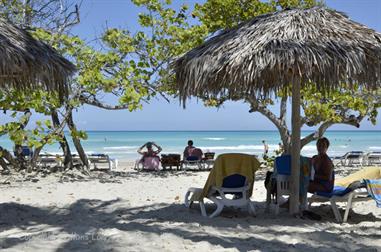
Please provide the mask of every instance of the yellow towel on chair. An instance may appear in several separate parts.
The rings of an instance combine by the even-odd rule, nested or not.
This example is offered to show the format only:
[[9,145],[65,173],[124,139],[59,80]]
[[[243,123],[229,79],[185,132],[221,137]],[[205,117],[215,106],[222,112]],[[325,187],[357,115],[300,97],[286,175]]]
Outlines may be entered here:
[[335,181],[335,185],[340,186],[346,187],[350,184],[355,181],[360,181],[364,179],[381,179],[381,167],[369,167],[358,171],[350,175],[343,178],[338,179]]
[[248,181],[246,182],[250,185],[250,189],[247,196],[251,198],[255,177],[255,173],[260,167],[260,163],[257,158],[252,155],[235,153],[229,154],[223,154],[218,157],[215,162],[212,170],[211,170],[205,185],[201,194],[192,196],[197,200],[201,200],[208,195],[209,190],[214,186],[221,187],[223,183],[223,179],[228,176],[235,174],[238,174],[246,177]]

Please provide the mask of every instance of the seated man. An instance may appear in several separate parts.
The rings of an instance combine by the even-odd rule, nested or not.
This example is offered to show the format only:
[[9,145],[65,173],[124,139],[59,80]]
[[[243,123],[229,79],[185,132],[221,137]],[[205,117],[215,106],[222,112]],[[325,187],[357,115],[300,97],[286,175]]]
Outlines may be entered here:
[[[144,168],[153,170],[151,169],[157,170],[159,169],[160,159],[157,155],[161,152],[162,148],[155,143],[153,142],[147,142],[136,151],[143,156],[140,162],[143,163]],[[144,146],[145,147],[147,148],[147,151],[143,151]],[[156,150],[153,150],[153,146],[157,147],[156,148]]]
[[202,158],[203,153],[202,153],[201,149],[197,148],[193,146],[193,141],[189,139],[187,147],[184,149],[183,156],[184,156],[184,160],[190,161],[194,161],[201,160]]
[[317,148],[318,154],[312,158],[312,164],[313,168],[312,173],[313,180],[310,181],[308,189],[308,192],[312,193],[319,192],[330,192],[333,190],[334,182],[334,167],[332,162],[330,158],[328,157],[327,152],[329,145],[329,140],[324,137],[317,140]]

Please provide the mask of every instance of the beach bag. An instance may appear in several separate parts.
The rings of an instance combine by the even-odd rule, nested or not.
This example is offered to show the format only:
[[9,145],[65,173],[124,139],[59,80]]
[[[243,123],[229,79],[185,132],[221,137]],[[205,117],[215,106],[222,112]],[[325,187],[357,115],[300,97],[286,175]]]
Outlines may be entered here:
[[144,167],[144,169],[151,170],[157,170],[159,169],[160,161],[159,157],[155,156],[157,157],[144,157],[143,163]]

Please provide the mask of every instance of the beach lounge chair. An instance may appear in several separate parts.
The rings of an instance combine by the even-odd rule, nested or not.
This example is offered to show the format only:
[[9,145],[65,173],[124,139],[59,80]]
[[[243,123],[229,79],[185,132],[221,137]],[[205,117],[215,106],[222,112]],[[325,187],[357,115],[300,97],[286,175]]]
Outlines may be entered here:
[[161,162],[159,156],[156,156],[152,157],[146,157],[136,160],[134,169],[138,171],[145,171],[143,170],[150,171],[159,171],[159,167]]
[[[366,188],[359,188],[355,189],[350,186],[353,182],[360,181],[367,179],[381,179],[381,169],[377,167],[368,167],[352,174],[346,177],[336,180],[334,189],[332,193],[323,193],[315,194],[308,199],[310,208],[311,204],[317,202],[329,202],[330,204],[336,220],[340,223],[343,222],[347,222],[349,212],[355,202],[371,200],[372,199],[369,194]],[[344,217],[341,217],[337,204],[337,203],[341,202],[346,202]]]
[[17,152],[19,152],[21,156],[22,156],[26,159],[31,159],[33,155],[33,151],[27,146],[19,146],[15,147],[14,151],[14,155],[17,156]]
[[54,167],[58,166],[58,167],[62,166],[63,156],[59,155],[49,154],[50,153],[46,153],[44,154],[40,154],[37,159],[36,164],[37,166],[46,168],[49,167]]
[[94,168],[92,169],[105,169],[112,170],[117,168],[118,161],[117,160],[117,159],[110,158],[109,155],[105,154],[89,154],[88,157],[89,163],[90,161],[90,166]]
[[255,208],[253,202],[251,202],[250,198],[252,194],[256,170],[260,168],[260,163],[254,156],[245,154],[233,153],[231,154],[223,154],[218,156],[205,184],[204,188],[189,188],[185,195],[185,206],[189,208],[191,207],[193,202],[197,201],[200,205],[201,213],[204,217],[208,216],[205,208],[204,199],[209,199],[217,206],[216,210],[208,217],[212,218],[219,215],[225,206],[240,207],[238,208],[246,207],[250,214],[255,214]]
[[186,158],[182,161],[181,169],[185,169],[186,170],[191,167],[197,167],[200,171],[204,167],[203,158],[203,154],[202,150],[198,148],[194,148],[192,151],[190,156]]
[[210,169],[213,167],[215,160],[214,161],[215,153],[213,152],[205,152],[204,155],[203,161],[205,169],[209,170]]
[[[315,194],[309,198],[309,207],[311,207],[311,204],[315,202],[330,202],[331,207],[335,217],[336,221],[340,223],[347,222],[349,211],[352,207],[354,202],[366,201],[371,199],[366,188],[362,188],[356,189],[352,191],[345,187],[335,186],[332,193],[319,193]],[[346,206],[344,215],[343,219],[337,206],[338,202],[346,202]]]
[[374,152],[370,152],[365,155],[365,160],[366,164],[370,166],[375,165],[381,165],[381,152],[377,152],[373,151]]
[[363,151],[350,151],[352,152],[347,152],[340,160],[340,164],[343,166],[361,166],[363,165],[364,157],[365,156]]
[[181,155],[177,154],[162,154],[161,157],[161,164],[163,168],[163,170],[167,169],[168,167],[171,169],[173,168],[171,167],[176,167],[178,171],[179,170],[181,166]]

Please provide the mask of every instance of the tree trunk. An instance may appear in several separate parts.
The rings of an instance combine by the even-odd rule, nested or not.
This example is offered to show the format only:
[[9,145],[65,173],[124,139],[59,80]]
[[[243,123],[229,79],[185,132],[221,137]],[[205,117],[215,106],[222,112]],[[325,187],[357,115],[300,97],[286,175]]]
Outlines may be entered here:
[[[62,141],[59,142],[64,154],[64,163],[63,161],[64,167],[65,169],[74,167],[73,166],[73,161],[71,152],[70,147],[65,136],[63,132],[62,133]],[[60,126],[60,123],[57,111],[53,109],[52,114],[52,119],[54,127],[56,127],[56,128]]]
[[[72,139],[75,147],[84,166],[88,169],[89,169],[89,163],[85,152],[82,146],[79,138],[74,135],[73,137],[72,135]],[[77,130],[73,120],[72,113],[72,111],[69,107],[70,110],[67,123],[69,128],[72,132],[76,132]]]
[[31,172],[32,167],[35,167],[36,166],[37,158],[38,158],[41,151],[43,147],[44,146],[40,146],[40,147],[34,149],[33,155],[30,163],[30,169],[29,167],[28,172]]
[[2,148],[1,146],[0,149],[0,150],[2,158],[3,158],[9,162],[13,167],[14,165],[14,168],[15,170],[18,165],[17,160],[15,160],[11,153],[7,150]]
[[291,215],[299,212],[299,187],[300,165],[300,143],[301,145],[300,136],[300,98],[301,100],[300,91],[301,87],[300,78],[296,78],[293,84],[292,89],[292,148],[291,152],[292,154],[291,161],[292,165],[291,174],[291,181],[290,210]]

